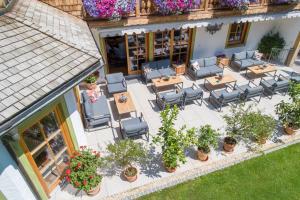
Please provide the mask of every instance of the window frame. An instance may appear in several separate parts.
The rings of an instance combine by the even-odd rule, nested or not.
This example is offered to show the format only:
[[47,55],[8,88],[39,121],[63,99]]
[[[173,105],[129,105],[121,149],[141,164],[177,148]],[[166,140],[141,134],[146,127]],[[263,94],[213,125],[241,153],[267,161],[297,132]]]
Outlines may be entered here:
[[[241,23],[234,23],[229,25],[227,36],[225,47],[226,48],[232,48],[246,45],[247,39],[249,32],[251,24],[248,22],[244,22],[246,23],[239,22]],[[243,29],[242,31],[240,40],[236,41],[229,41],[230,36],[233,32],[231,31],[232,27],[235,24],[244,24]]]

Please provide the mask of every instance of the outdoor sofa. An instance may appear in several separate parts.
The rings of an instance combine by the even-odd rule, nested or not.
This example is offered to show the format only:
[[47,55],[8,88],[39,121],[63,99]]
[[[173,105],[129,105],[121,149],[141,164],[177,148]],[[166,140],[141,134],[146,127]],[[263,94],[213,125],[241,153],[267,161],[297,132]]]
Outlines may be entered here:
[[104,95],[101,96],[97,98],[95,102],[92,102],[86,91],[82,91],[82,99],[83,115],[86,127],[89,131],[92,128],[94,128],[105,125],[111,125],[111,115],[106,96]]
[[210,94],[209,98],[209,102],[211,102],[213,106],[217,108],[219,112],[220,110],[221,112],[223,105],[225,105],[231,103],[235,103],[237,104],[240,100],[240,91],[236,90],[234,90],[230,91],[227,86],[225,89],[211,91]]
[[217,65],[217,57],[210,57],[208,58],[202,58],[198,59],[190,60],[190,64],[188,70],[188,74],[195,80],[208,76],[212,76],[221,73],[223,73],[224,68]]
[[163,60],[147,62],[142,64],[142,71],[143,71],[142,75],[146,83],[146,84],[153,79],[160,78],[167,76],[175,76],[176,74],[176,72],[171,68],[171,64],[169,59],[163,59]]
[[238,71],[246,70],[249,67],[260,65],[263,65],[264,63],[263,61],[259,60],[257,60],[255,56],[255,52],[258,52],[254,50],[250,51],[245,51],[237,53],[235,53],[232,55],[231,66],[237,69],[238,69]]
[[117,93],[126,92],[127,90],[127,84],[124,76],[123,73],[120,72],[120,73],[107,74],[106,76],[107,88],[109,94],[111,95]]
[[270,95],[270,99],[271,99],[274,93],[279,92],[283,92],[284,94],[284,95],[288,92],[289,86],[289,82],[288,78],[281,75],[277,76],[276,74],[274,77],[268,79],[263,77],[260,82],[260,85],[264,88],[264,92],[266,95]]

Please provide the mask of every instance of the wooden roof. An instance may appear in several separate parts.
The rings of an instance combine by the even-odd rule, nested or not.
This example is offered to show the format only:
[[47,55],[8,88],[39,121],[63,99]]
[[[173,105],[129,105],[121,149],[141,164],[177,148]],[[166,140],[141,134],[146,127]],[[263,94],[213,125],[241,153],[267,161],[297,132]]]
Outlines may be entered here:
[[41,1],[56,8],[68,13],[72,15],[77,17],[82,18],[82,1],[80,0],[39,0]]

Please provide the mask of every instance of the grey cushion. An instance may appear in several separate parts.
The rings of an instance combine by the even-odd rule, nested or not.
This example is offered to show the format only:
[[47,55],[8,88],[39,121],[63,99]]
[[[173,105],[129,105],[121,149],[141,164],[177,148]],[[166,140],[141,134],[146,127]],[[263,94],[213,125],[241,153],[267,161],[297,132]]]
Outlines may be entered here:
[[221,99],[222,97],[225,101],[228,100],[234,99],[238,97],[240,93],[241,92],[234,90],[236,91],[227,92],[223,92],[220,97]]
[[263,92],[263,87],[262,86],[258,86],[256,87],[250,87],[246,88],[245,93],[245,94],[249,95],[247,94],[251,95],[255,94],[259,94]]
[[246,54],[247,54],[247,58],[253,58],[255,54],[255,51],[247,51]]
[[209,75],[210,75],[210,69],[206,67],[201,67],[198,71],[197,69],[196,75],[197,73],[197,77],[203,77]]
[[121,125],[126,134],[129,136],[134,133],[136,133],[144,130],[148,130],[148,124],[144,121],[141,120],[141,118],[131,118],[133,119],[129,119],[121,121]]
[[158,71],[161,75],[162,76],[175,76],[176,74],[176,73],[173,69],[169,68],[165,68],[163,69],[159,69]]
[[236,61],[240,63],[240,67],[244,69],[245,68],[252,66],[253,66],[253,62],[252,61],[247,59],[248,60],[244,60]]
[[292,76],[291,79],[293,81],[300,83],[300,76]]
[[197,60],[192,60],[190,61],[190,65],[192,65],[192,63],[197,62],[198,62],[199,66],[200,67],[204,67],[204,59],[195,59]]
[[193,89],[191,86],[190,88],[186,88],[184,89],[184,93],[186,98],[191,98],[196,97],[203,94],[203,92],[201,88]]
[[124,78],[123,73],[120,72],[120,73],[107,74],[106,77],[107,83],[110,84],[114,83],[118,83],[122,82]]
[[262,65],[265,63],[263,61],[259,60],[252,59],[251,61],[252,61],[254,66],[258,65]]
[[157,65],[158,69],[169,68],[170,66],[170,60],[168,59],[163,59],[165,60],[161,60],[157,61]]
[[262,80],[260,84],[261,85],[265,88],[277,87],[276,86],[278,85],[276,85],[276,81],[274,79],[270,79],[268,80]]
[[162,100],[163,99],[166,103],[171,102],[179,102],[181,100],[183,93],[181,92],[177,93],[173,92],[167,92],[165,93],[161,93],[159,94]]
[[241,52],[239,53],[235,53],[233,54],[234,60],[242,60],[247,58],[246,52]]
[[100,96],[95,102],[91,102],[90,100],[86,100],[84,103],[84,110],[87,117],[93,119],[98,119],[104,115],[110,115],[110,112],[107,101],[106,96],[102,95],[104,96]]
[[281,81],[277,81],[277,87],[280,88],[285,88],[289,86],[289,81],[287,80],[279,80]]
[[161,74],[157,71],[159,70],[154,70],[147,73],[147,78],[148,80],[158,78],[162,77],[161,76]]
[[205,67],[212,66],[212,65],[216,65],[217,61],[217,58],[215,57],[211,57],[209,58],[205,58],[204,61]]
[[211,75],[213,75],[218,73],[222,73],[223,71],[224,70],[216,65],[211,65],[213,66],[209,66],[209,70]]
[[113,94],[127,91],[127,89],[123,83],[116,83],[112,84],[108,84],[107,86],[109,94]]

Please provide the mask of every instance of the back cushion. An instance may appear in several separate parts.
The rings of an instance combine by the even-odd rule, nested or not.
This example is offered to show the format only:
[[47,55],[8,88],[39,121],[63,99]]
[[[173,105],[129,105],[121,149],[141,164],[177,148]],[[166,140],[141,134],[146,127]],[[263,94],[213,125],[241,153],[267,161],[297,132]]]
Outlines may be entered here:
[[249,51],[245,52],[247,53],[247,58],[254,58],[255,52],[256,51]]
[[169,68],[170,66],[170,60],[169,59],[165,59],[163,60],[157,61],[157,67],[160,68]]
[[242,52],[238,53],[234,53],[233,56],[234,54],[234,60],[242,60],[247,58],[246,52]]
[[204,59],[205,67],[209,66],[216,65],[217,61],[217,58],[215,57],[209,57],[211,58],[206,58]]
[[152,69],[157,69],[158,68],[157,63],[157,61],[151,61],[153,62],[149,62],[149,67]]
[[192,67],[193,63],[197,62],[199,67],[204,67],[204,60],[202,59],[194,59],[196,60],[192,60],[191,59],[190,64]]

